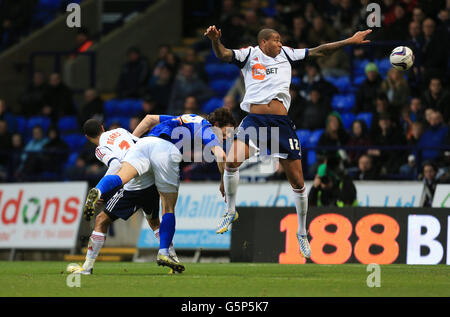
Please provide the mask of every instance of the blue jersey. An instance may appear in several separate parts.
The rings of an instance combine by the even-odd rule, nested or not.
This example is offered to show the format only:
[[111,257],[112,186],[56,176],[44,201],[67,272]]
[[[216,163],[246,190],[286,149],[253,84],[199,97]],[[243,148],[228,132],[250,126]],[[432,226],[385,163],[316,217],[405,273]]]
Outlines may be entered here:
[[[160,124],[156,125],[146,136],[152,136],[159,137],[169,141],[176,145],[182,154],[183,152],[184,145],[189,144],[193,148],[197,143],[210,148],[216,146],[221,146],[212,128],[212,125],[207,120],[200,116],[193,114],[185,114],[187,115],[175,116],[160,115]],[[189,137],[189,140],[184,140],[183,137]]]

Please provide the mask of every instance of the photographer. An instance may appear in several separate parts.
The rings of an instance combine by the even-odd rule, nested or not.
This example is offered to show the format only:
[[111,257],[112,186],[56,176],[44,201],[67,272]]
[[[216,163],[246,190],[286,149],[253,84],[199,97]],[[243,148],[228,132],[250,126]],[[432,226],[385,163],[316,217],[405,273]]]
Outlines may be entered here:
[[308,197],[310,206],[335,206],[339,207],[350,206],[357,206],[358,204],[356,197],[356,189],[350,177],[344,173],[342,169],[339,166],[340,163],[338,157],[329,157],[326,163],[320,165]]

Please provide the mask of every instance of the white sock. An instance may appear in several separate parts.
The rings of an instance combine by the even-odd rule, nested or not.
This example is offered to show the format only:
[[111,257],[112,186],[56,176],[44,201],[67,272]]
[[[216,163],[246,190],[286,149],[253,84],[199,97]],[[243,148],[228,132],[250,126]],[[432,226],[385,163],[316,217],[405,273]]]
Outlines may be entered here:
[[227,203],[226,201],[227,209],[228,213],[235,213],[236,209],[235,210],[237,189],[239,182],[239,169],[237,168],[225,168],[223,179],[224,177],[224,185]]
[[308,197],[306,189],[306,186],[302,186],[304,187],[300,189],[293,189],[294,200],[296,208],[296,210],[298,218],[298,229],[297,233],[301,235],[307,235],[306,220],[308,204]]
[[106,234],[99,232],[93,231],[90,237],[87,254],[86,255],[86,260],[82,267],[85,269],[90,269],[92,268],[99,253],[101,248],[102,248],[106,239]]

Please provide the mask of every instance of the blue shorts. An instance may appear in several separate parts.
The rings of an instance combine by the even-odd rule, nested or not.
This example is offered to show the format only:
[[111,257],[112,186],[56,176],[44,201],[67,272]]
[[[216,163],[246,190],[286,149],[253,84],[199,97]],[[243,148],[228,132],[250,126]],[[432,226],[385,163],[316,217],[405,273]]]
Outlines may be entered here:
[[106,202],[105,212],[113,221],[119,218],[126,220],[136,212],[141,207],[146,214],[146,215],[154,219],[159,217],[159,194],[155,185],[153,185],[145,189],[133,191],[128,191],[121,188]]
[[258,114],[249,113],[241,122],[238,128],[235,138],[245,142],[248,145],[256,146],[261,151],[259,155],[271,155],[285,159],[301,159],[301,149],[299,140],[295,131],[295,126],[290,118],[286,115]]

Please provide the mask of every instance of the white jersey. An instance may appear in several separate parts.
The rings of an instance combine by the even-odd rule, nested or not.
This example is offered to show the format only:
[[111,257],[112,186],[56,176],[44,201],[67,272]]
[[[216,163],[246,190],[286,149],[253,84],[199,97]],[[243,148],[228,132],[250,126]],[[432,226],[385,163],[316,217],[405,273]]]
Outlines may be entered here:
[[[139,139],[128,131],[122,128],[118,128],[102,133],[99,140],[99,145],[96,149],[95,156],[108,167],[113,160],[117,160],[121,163],[127,152]],[[124,190],[131,191],[141,190],[149,187],[154,184],[154,176],[150,173],[146,173],[133,179],[124,186]]]
[[268,56],[262,52],[258,45],[257,47],[249,47],[237,50],[232,50],[233,53],[232,62],[241,68],[243,74],[246,92],[240,106],[243,111],[250,112],[250,104],[268,104],[271,100],[276,99],[282,102],[288,112],[291,99],[289,89],[291,81],[292,66],[297,62],[306,58],[308,54],[308,49],[294,49],[283,45],[280,53],[274,58]]

